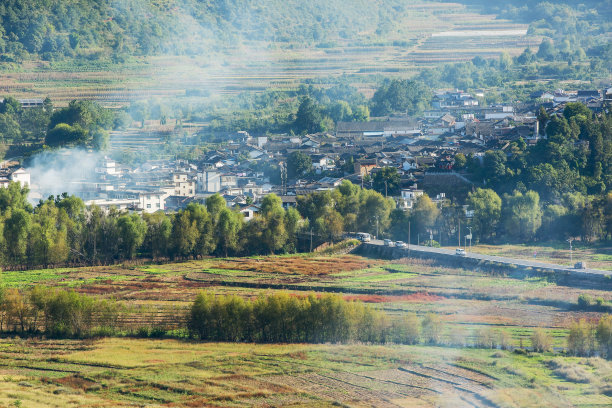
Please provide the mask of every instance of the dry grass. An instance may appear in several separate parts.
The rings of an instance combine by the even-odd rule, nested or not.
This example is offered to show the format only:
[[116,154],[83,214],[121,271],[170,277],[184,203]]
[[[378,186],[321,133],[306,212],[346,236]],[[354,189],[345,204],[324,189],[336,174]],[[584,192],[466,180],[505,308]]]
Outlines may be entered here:
[[382,264],[383,262],[351,255],[344,255],[340,256],[312,257],[309,256],[299,257],[275,257],[253,258],[236,258],[223,261],[213,262],[210,267],[217,269],[238,270],[265,273],[276,273],[294,275],[299,275],[320,276],[352,271],[369,268]]

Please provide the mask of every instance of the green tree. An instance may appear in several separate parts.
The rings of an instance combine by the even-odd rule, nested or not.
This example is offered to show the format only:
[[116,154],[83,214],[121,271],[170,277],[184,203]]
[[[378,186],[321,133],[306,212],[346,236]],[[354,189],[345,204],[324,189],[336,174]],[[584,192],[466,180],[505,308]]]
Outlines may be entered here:
[[224,256],[227,257],[229,253],[234,253],[238,252],[240,248],[239,235],[243,225],[243,219],[242,214],[234,212],[225,207],[220,213],[216,227],[216,233],[218,241],[218,252]]
[[117,225],[119,236],[119,247],[120,255],[125,259],[132,259],[144,241],[147,230],[147,225],[142,218],[142,217],[137,214],[126,214],[119,217],[117,221]]
[[439,344],[441,341],[441,337],[443,326],[441,319],[437,314],[433,313],[427,313],[425,317],[422,322],[422,336],[426,343],[433,344]]
[[593,351],[592,348],[594,344],[594,334],[593,327],[584,319],[580,319],[579,321],[575,321],[571,324],[567,341],[568,352],[573,355],[578,356],[590,356]]
[[463,153],[459,153],[455,155],[454,160],[454,166],[452,166],[456,169],[462,169],[466,167],[467,161],[466,157]]
[[31,217],[29,213],[22,209],[18,208],[8,212],[6,215],[3,231],[5,243],[6,241],[7,256],[10,261],[14,263],[19,263],[25,261],[28,239],[27,239],[31,221]]
[[371,111],[374,116],[383,116],[398,112],[413,116],[425,110],[429,105],[432,94],[431,90],[423,83],[419,81],[395,79],[390,80],[385,80],[375,93],[371,101]]
[[311,157],[304,153],[300,151],[296,151],[291,153],[288,157],[287,162],[287,167],[288,177],[291,179],[295,178],[300,177],[311,170],[312,166],[312,161]]
[[172,223],[172,231],[171,235],[172,251],[173,256],[178,257],[186,257],[192,255],[196,246],[199,235],[199,232],[195,220],[192,220],[188,213],[184,211],[175,214]]
[[287,232],[285,222],[285,212],[282,206],[282,201],[276,194],[272,193],[264,197],[261,206],[261,215],[265,221],[265,225],[262,238],[264,244],[269,252],[273,253],[283,248],[287,240]]
[[396,167],[384,167],[374,174],[373,179],[373,189],[386,196],[395,196],[399,195],[400,191],[401,183],[401,177]]
[[324,117],[319,106],[317,104],[315,100],[308,96],[306,96],[301,101],[297,112],[294,127],[298,133],[316,133],[324,130],[322,124]]
[[349,104],[346,101],[340,100],[331,105],[329,112],[329,116],[334,122],[347,121],[353,118],[353,112]]
[[23,209],[31,212],[31,207],[27,200],[29,189],[27,186],[21,186],[21,184],[17,182],[10,182],[7,188],[0,188],[0,214],[4,213],[8,210]]
[[410,215],[411,219],[413,233],[418,233],[425,234],[428,230],[434,226],[439,215],[440,211],[427,194],[424,194],[417,198]]
[[88,143],[89,139],[86,131],[79,126],[71,126],[64,123],[60,123],[50,130],[48,132],[45,139],[45,144],[52,147],[71,146],[83,145]]
[[164,212],[159,211],[152,214],[143,213],[143,218],[147,225],[147,233],[146,233],[143,245],[154,260],[155,259],[168,256],[171,243],[172,221]]
[[507,159],[506,155],[503,151],[499,150],[490,150],[485,153],[483,161],[484,171],[485,176],[488,178],[488,181],[495,185],[500,184],[505,178],[507,174]]
[[545,38],[541,43],[538,50],[537,54],[538,58],[544,59],[548,61],[551,61],[555,59],[557,52],[551,39]]
[[220,194],[216,193],[206,199],[206,207],[208,212],[212,218],[213,221],[216,225],[220,212],[227,207],[225,200]]
[[472,221],[475,232],[479,239],[486,240],[491,238],[495,233],[501,214],[502,200],[492,189],[483,189],[479,188],[475,192],[468,193],[467,203],[474,214]]
[[0,142],[9,143],[16,143],[21,141],[22,134],[20,125],[13,115],[8,113],[0,113]]
[[540,206],[540,201],[538,193],[533,191],[527,191],[524,195],[516,190],[513,195],[504,195],[503,217],[505,230],[508,237],[523,242],[531,241],[540,227],[542,222],[542,212]]
[[600,318],[596,328],[596,334],[595,334],[599,347],[599,351],[603,357],[608,359],[612,359],[612,315],[606,314]]

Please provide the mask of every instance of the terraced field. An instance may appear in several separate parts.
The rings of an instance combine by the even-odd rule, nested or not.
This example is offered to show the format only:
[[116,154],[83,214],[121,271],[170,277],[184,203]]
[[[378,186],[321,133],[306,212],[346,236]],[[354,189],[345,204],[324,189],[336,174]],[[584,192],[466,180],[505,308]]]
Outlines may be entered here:
[[515,56],[529,46],[536,47],[542,38],[527,35],[527,26],[497,19],[495,15],[483,15],[456,3],[420,2],[406,5],[406,13],[398,31],[387,33],[383,39],[371,32],[363,32],[359,38],[339,40],[331,44],[307,46],[301,43],[267,43],[253,42],[241,44],[217,54],[187,57],[165,56],[141,58],[126,63],[98,62],[71,64],[63,62],[34,62],[21,64],[18,70],[9,69],[0,74],[0,94],[10,94],[19,98],[49,96],[58,107],[64,105],[73,99],[92,99],[110,107],[124,106],[131,101],[153,97],[165,98],[185,95],[187,90],[198,91],[213,95],[238,93],[244,91],[261,91],[267,88],[295,88],[305,78],[336,76],[347,74],[360,89],[369,95],[374,87],[372,75],[382,73],[388,76],[411,77],[419,68],[447,62],[467,61],[476,56],[495,57],[503,50]]

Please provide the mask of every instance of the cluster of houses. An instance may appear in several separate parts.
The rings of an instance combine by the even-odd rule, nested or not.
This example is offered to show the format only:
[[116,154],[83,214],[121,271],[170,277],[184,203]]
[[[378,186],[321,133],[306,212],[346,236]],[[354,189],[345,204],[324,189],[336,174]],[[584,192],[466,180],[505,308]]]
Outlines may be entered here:
[[[394,198],[399,208],[409,210],[424,191],[434,191],[433,200],[441,203],[447,197],[439,191],[448,191],[460,185],[470,188],[474,181],[455,168],[455,156],[459,153],[479,159],[490,149],[507,149],[511,141],[521,138],[528,143],[536,143],[542,136],[535,113],[542,104],[553,114],[561,112],[567,102],[582,101],[595,111],[612,100],[612,89],[605,91],[551,92],[538,95],[538,104],[519,104],[484,107],[478,102],[483,93],[442,92],[435,95],[431,109],[418,118],[395,117],[381,118],[367,122],[339,122],[335,132],[302,136],[288,135],[253,137],[243,131],[229,136],[228,141],[215,150],[208,151],[195,161],[173,160],[152,160],[133,168],[107,157],[100,158],[91,177],[72,183],[70,192],[82,198],[88,205],[95,204],[105,209],[115,208],[146,212],[173,211],[186,207],[190,202],[204,202],[211,194],[220,193],[228,204],[244,214],[246,220],[252,219],[259,210],[258,204],[264,196],[272,192],[280,196],[285,207],[295,206],[297,195],[333,189],[345,179],[368,188],[374,175],[384,167],[395,167],[401,176],[401,188]],[[13,181],[29,185],[36,194],[36,180],[31,180],[27,170],[6,163],[0,171],[0,188]],[[287,165],[289,156],[297,150],[311,157],[312,167],[310,172],[295,179],[288,179]],[[270,169],[271,165],[276,166],[276,175],[262,169]]]

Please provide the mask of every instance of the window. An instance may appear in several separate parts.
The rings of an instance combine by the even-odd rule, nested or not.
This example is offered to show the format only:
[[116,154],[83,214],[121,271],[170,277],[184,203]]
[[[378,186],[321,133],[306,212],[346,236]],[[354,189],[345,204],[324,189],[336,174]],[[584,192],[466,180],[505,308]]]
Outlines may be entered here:
[[147,204],[147,209],[150,209],[151,208],[151,204],[149,204],[151,203]]

